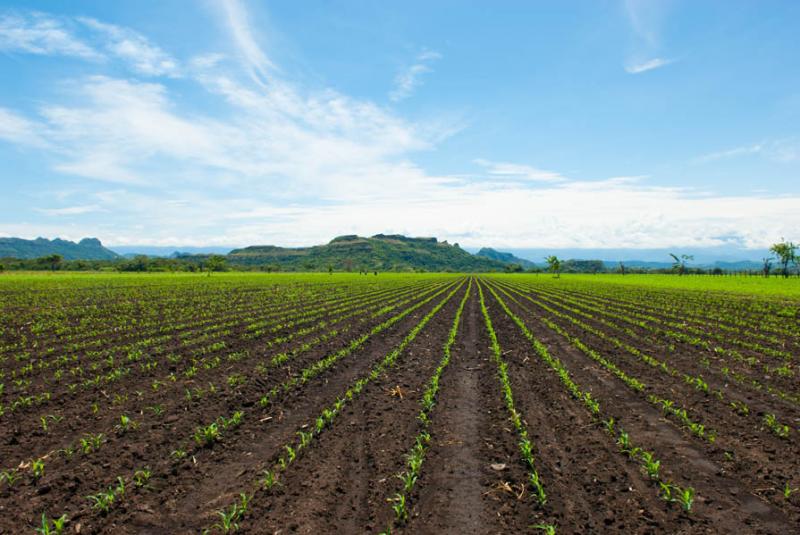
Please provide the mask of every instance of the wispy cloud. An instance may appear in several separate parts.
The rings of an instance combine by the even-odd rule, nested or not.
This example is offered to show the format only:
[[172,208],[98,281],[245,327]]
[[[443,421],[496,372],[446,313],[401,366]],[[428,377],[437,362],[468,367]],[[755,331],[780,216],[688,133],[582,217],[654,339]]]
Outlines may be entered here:
[[538,182],[562,182],[568,179],[559,173],[540,169],[527,165],[503,162],[496,162],[483,159],[476,159],[472,161],[485,169],[486,173],[492,177]]
[[37,211],[49,216],[66,216],[81,215],[89,213],[102,212],[107,211],[98,205],[94,204],[92,205],[86,205],[52,208],[39,208]]
[[246,9],[238,0],[221,0],[220,4],[226,19],[227,25],[233,37],[241,56],[243,62],[252,79],[260,85],[264,85],[269,79],[271,73],[275,70],[275,66],[258,44],[251,27]]
[[403,100],[411,96],[416,89],[422,84],[422,75],[432,71],[432,64],[436,61],[442,58],[441,54],[433,51],[426,50],[416,56],[414,63],[397,74],[395,78],[393,90],[390,92],[389,97],[391,101],[396,102]]
[[660,68],[661,67],[668,65],[674,62],[675,60],[659,58],[655,58],[637,63],[631,63],[625,66],[625,70],[630,74],[637,74]]
[[700,164],[740,157],[753,156],[760,156],[769,160],[777,162],[792,162],[800,160],[800,140],[793,138],[785,138],[774,140],[766,140],[725,150],[708,153],[697,157],[692,160],[692,163]]
[[[456,129],[436,116],[430,124],[407,120],[394,109],[330,89],[312,89],[284,75],[258,45],[261,40],[241,3],[229,1],[232,43],[242,56],[242,68],[216,55],[195,53],[194,59],[177,61],[181,93],[186,83],[196,82],[204,107],[181,98],[169,76],[147,81],[107,75],[83,76],[53,85],[49,98],[32,113],[0,108],[0,137],[22,147],[33,147],[69,187],[46,188],[37,199],[40,212],[53,218],[27,224],[11,219],[0,209],[0,235],[78,237],[96,235],[111,244],[214,245],[269,243],[300,245],[319,243],[338,233],[372,234],[385,232],[440,236],[468,246],[543,247],[634,247],[705,246],[719,244],[720,237],[737,236],[747,247],[760,247],[782,235],[791,236],[798,226],[800,196],[725,196],[650,185],[641,177],[621,176],[578,181],[559,171],[540,169],[531,165],[479,159],[480,179],[432,173],[413,161],[419,152],[432,149]],[[86,29],[107,59],[107,64],[135,65],[132,59],[105,46],[116,41],[102,31]],[[148,62],[164,75],[175,73],[155,60]],[[781,155],[792,159],[791,144],[785,144]],[[417,62],[436,61],[435,54]],[[101,210],[114,215],[97,217]]]
[[660,52],[662,48],[661,37],[661,28],[669,7],[667,2],[655,2],[648,0],[624,0],[624,9],[634,37],[634,46],[628,60],[623,66],[626,72],[630,74],[638,74],[660,68],[676,62],[678,60],[662,58]]
[[148,76],[177,76],[179,68],[176,61],[156,45],[152,44],[147,38],[133,30],[115,25],[104,23],[92,18],[80,17],[77,20],[100,35],[105,48],[109,53],[122,59],[136,72]]
[[43,136],[42,126],[27,118],[10,110],[4,108],[0,108],[0,138],[19,145],[44,148],[48,145]]
[[8,52],[17,52],[44,55],[58,55],[71,56],[91,60],[102,59],[103,55],[94,49],[90,44],[74,35],[68,19],[58,18],[41,13],[20,14],[10,13],[0,16],[0,50]]
[[26,14],[7,14],[0,17],[0,50],[12,52],[46,55],[70,56],[85,60],[100,61],[115,58],[122,59],[135,73],[147,76],[178,76],[179,66],[176,60],[139,33],[131,29],[98,21],[87,17],[57,17],[43,13],[35,12]]

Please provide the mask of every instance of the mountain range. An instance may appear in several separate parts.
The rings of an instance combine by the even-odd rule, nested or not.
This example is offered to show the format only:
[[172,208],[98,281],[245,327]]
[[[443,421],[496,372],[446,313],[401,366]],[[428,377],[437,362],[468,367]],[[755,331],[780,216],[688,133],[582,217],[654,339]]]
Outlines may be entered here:
[[28,240],[17,238],[0,238],[0,258],[32,259],[55,254],[61,255],[66,260],[113,260],[121,257],[117,253],[104,247],[98,238],[85,238],[76,243],[58,238],[51,240],[39,237],[33,240]]
[[446,241],[441,242],[434,238],[412,238],[400,235],[389,235],[379,234],[371,237],[348,235],[335,238],[327,244],[309,247],[291,248],[272,246],[253,246],[231,251],[227,256],[228,263],[235,265],[267,265],[282,269],[307,270],[322,270],[330,268],[335,270],[398,271],[424,270],[429,271],[491,271],[504,270],[506,264],[498,260],[472,254],[464,250],[457,244],[450,244]]
[[[667,250],[580,250],[511,249],[503,252],[487,247],[475,251],[432,238],[413,238],[400,235],[378,234],[369,238],[352,235],[341,236],[324,245],[291,248],[268,245],[253,246],[231,250],[223,247],[183,247],[178,250],[170,247],[130,246],[107,248],[96,238],[85,238],[76,243],[68,240],[39,238],[32,240],[16,238],[0,238],[0,258],[32,259],[59,253],[65,260],[92,260],[113,261],[139,254],[155,257],[168,257],[200,262],[210,254],[224,254],[230,265],[253,267],[269,266],[275,269],[290,270],[325,270],[330,267],[335,270],[400,271],[418,270],[435,271],[493,271],[507,269],[508,265],[516,264],[527,270],[536,267],[545,267],[544,257],[553,253],[563,259],[576,258],[598,258],[606,270],[617,270],[620,258],[629,269],[669,269],[672,264]],[[747,250],[738,253],[729,251],[681,250],[677,253],[695,253],[695,259],[690,266],[731,270],[760,270],[762,265],[760,257],[769,255],[768,251]],[[531,258],[542,259],[535,263]]]

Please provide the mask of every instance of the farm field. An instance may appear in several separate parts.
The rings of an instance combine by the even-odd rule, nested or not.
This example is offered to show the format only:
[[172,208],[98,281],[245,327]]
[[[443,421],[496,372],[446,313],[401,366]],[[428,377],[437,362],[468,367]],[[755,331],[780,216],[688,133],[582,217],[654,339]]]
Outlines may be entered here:
[[219,274],[211,275],[35,274],[0,277],[0,533],[71,533],[724,533],[794,534],[800,525],[800,369],[800,281],[735,277],[484,275],[434,274]]

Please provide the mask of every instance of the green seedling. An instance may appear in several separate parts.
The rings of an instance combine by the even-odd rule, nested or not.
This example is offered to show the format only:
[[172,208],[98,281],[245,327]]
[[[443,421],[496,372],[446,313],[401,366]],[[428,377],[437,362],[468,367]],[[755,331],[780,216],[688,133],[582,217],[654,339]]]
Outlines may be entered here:
[[0,472],[0,483],[5,481],[9,488],[14,486],[14,485],[19,479],[19,473],[17,469],[10,469]]
[[88,454],[99,449],[104,440],[104,435],[101,433],[97,434],[88,434],[81,438],[80,441],[81,449],[84,454]]
[[194,440],[201,446],[209,446],[222,437],[217,423],[213,422],[207,426],[197,428],[194,435]]
[[648,477],[653,480],[658,480],[659,478],[660,461],[653,458],[653,454],[651,452],[643,451],[641,455],[642,464]]
[[146,468],[134,471],[133,480],[134,486],[140,488],[145,486],[148,482],[152,474],[151,470],[147,466]]
[[103,491],[97,494],[88,496],[86,498],[92,501],[92,508],[105,514],[109,511],[115,501],[116,496],[113,489],[109,488],[107,491]]
[[43,477],[45,468],[44,461],[41,459],[31,460],[31,470],[34,480],[37,481]]
[[406,500],[405,495],[398,493],[393,498],[389,500],[392,504],[392,509],[394,510],[397,522],[403,524],[407,521],[408,517],[408,511],[406,505]]
[[263,472],[264,476],[260,482],[263,489],[268,491],[272,489],[278,482],[277,475],[274,471],[266,470]]
[[63,535],[67,519],[67,515],[65,514],[55,519],[48,519],[46,513],[42,513],[41,522],[41,527],[35,529],[35,531],[41,535]]

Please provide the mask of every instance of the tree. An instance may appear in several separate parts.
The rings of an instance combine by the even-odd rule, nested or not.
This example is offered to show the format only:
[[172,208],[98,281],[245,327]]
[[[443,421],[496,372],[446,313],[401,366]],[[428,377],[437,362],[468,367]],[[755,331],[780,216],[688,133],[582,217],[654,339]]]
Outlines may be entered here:
[[5,270],[5,266],[2,264],[0,264],[0,272],[3,272]]
[[523,267],[520,264],[516,263],[512,263],[510,264],[506,264],[505,268],[505,272],[510,273],[519,273],[524,271]]
[[620,268],[620,272],[623,277],[625,274],[625,266],[623,262],[621,260],[619,263]]
[[205,266],[208,272],[218,272],[225,271],[226,267],[226,258],[221,255],[212,255],[205,261]]
[[41,257],[36,260],[37,263],[50,269],[54,271],[59,269],[62,263],[63,259],[61,255],[57,254],[47,255],[48,256]]
[[782,242],[772,245],[770,252],[774,253],[778,258],[782,266],[782,273],[785,278],[789,277],[788,270],[788,264],[796,259],[796,251],[798,247],[797,245],[791,242],[787,242],[782,238]]
[[686,262],[690,260],[694,260],[693,255],[689,255],[683,254],[679,257],[674,254],[670,253],[670,255],[674,260],[673,266],[673,270],[677,271],[679,275],[683,275],[686,271]]
[[764,277],[769,277],[771,269],[773,259],[770,257],[766,257],[762,259],[763,263],[762,270]]
[[561,261],[554,254],[545,258],[546,261],[549,267],[549,270],[553,273],[555,278],[559,278],[560,274],[561,266]]

